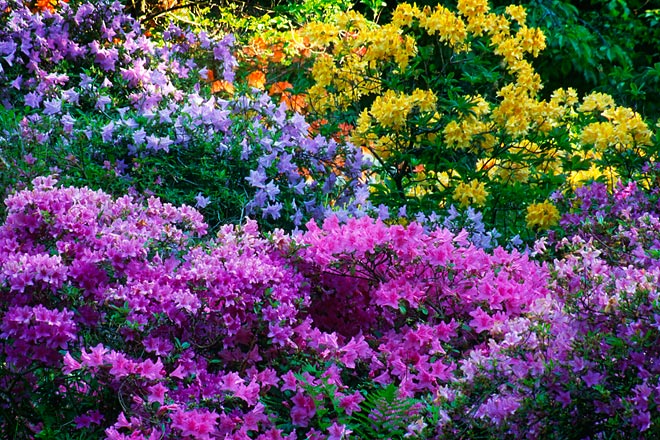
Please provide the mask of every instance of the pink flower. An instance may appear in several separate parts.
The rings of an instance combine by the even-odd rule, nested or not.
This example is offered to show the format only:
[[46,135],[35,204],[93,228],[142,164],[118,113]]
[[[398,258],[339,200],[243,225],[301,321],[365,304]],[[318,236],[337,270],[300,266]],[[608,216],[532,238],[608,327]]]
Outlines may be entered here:
[[289,371],[283,375],[282,378],[284,380],[284,384],[279,388],[283,391],[289,390],[292,391],[296,391],[297,389],[298,380],[295,376],[291,371]]
[[147,388],[149,392],[147,396],[148,402],[157,402],[163,405],[164,401],[165,394],[167,391],[169,389],[160,383],[154,385]]
[[468,314],[474,318],[468,324],[478,333],[490,330],[493,325],[493,318],[489,315],[481,308],[477,308]]
[[72,357],[68,351],[67,351],[65,355],[63,360],[64,366],[62,369],[63,373],[67,375],[71,374],[74,371],[76,371],[82,368],[82,364],[77,361]]
[[117,378],[119,378],[135,373],[136,367],[135,362],[127,358],[124,353],[112,351],[104,357],[111,365],[110,373]]
[[92,348],[90,353],[85,352],[87,351],[83,347],[81,354],[81,358],[82,364],[88,367],[93,368],[103,366],[104,362],[104,356],[108,351],[100,342],[98,345]]
[[360,403],[365,400],[361,393],[357,391],[352,394],[344,397],[340,399],[340,406],[345,410],[346,414],[350,416],[354,412],[360,411]]
[[291,419],[293,424],[302,427],[306,427],[311,419],[316,413],[316,406],[313,398],[300,391],[292,398],[294,405],[291,411]]
[[345,425],[340,425],[335,422],[328,429],[329,436],[326,438],[329,440],[339,440],[346,439],[352,432],[351,430],[347,429]]
[[206,410],[198,410],[184,411],[179,409],[171,415],[172,427],[180,430],[182,436],[190,436],[196,439],[203,440],[210,438],[209,434],[213,433],[215,429],[216,421],[219,416],[217,413]]
[[164,367],[159,357],[159,359],[154,363],[151,359],[147,359],[140,364],[137,365],[136,372],[145,378],[153,380],[157,380],[163,378],[164,374],[163,375]]

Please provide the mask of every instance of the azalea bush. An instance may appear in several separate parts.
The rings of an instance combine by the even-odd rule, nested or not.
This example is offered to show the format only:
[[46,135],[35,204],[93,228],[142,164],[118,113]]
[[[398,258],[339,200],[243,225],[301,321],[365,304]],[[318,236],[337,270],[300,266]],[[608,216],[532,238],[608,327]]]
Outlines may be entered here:
[[4,109],[0,113],[3,124],[3,182],[9,190],[37,175],[57,171],[67,182],[103,188],[118,195],[130,191],[157,195],[170,202],[193,204],[202,209],[214,230],[226,222],[239,222],[248,214],[269,227],[284,226],[292,228],[332,207],[356,211],[366,191],[361,173],[368,165],[360,150],[350,144],[311,135],[306,120],[264,94],[234,84],[233,35],[218,39],[172,26],[163,31],[158,40],[150,38],[117,2],[63,4],[54,13],[35,14],[22,2],[11,2],[1,9],[3,53],[11,63],[2,73]]
[[[465,432],[502,438],[525,436],[532,438],[578,438],[593,437],[617,438],[629,435],[654,437],[658,432],[658,353],[656,341],[658,337],[658,237],[653,225],[657,224],[657,189],[644,190],[632,183],[621,184],[609,195],[604,185],[596,184],[582,188],[576,196],[564,201],[574,207],[560,221],[566,227],[564,236],[537,244],[538,257],[555,255],[550,270],[549,296],[536,302],[531,312],[510,327],[501,328],[501,338],[473,352],[461,368],[473,378],[456,389],[445,389],[440,402],[447,411],[442,432],[448,436]],[[485,400],[477,400],[469,409],[470,418],[465,416],[464,402],[475,402],[473,392],[482,390],[476,384],[497,389],[497,393]]]
[[[151,197],[144,205],[127,196],[115,199],[103,192],[82,188],[60,188],[52,177],[35,179],[33,187],[7,198],[8,216],[2,227],[2,309],[0,318],[3,394],[2,432],[51,436],[79,433],[117,438],[127,435],[206,438],[211,433],[243,439],[249,432],[267,439],[295,432],[317,437],[358,428],[365,423],[353,418],[371,392],[387,385],[397,385],[395,397],[419,397],[453,381],[453,373],[466,350],[485,341],[480,334],[526,311],[535,298],[546,296],[544,268],[518,254],[499,250],[493,257],[443,228],[428,233],[414,223],[409,226],[388,226],[365,217],[340,226],[336,217],[293,238],[279,231],[263,238],[252,221],[241,227],[224,226],[215,238],[204,238],[207,227],[198,211],[186,206],[178,208]],[[422,410],[409,407],[409,421]],[[345,319],[360,313],[360,321]]]

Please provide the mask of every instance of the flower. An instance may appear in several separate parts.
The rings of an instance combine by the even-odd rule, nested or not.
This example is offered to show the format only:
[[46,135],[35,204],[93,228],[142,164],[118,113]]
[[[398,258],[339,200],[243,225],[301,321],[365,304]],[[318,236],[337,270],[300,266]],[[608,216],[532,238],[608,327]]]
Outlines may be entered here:
[[204,197],[201,192],[198,192],[198,193],[195,197],[196,202],[195,207],[200,208],[205,208],[210,202],[210,198],[208,197]]
[[459,202],[461,207],[466,207],[470,205],[475,205],[479,206],[484,204],[488,195],[485,184],[474,179],[466,183],[460,182],[455,189],[453,199]]
[[181,431],[181,436],[190,436],[195,439],[202,440],[210,439],[210,435],[215,429],[216,421],[219,416],[217,413],[206,410],[198,410],[184,411],[179,409],[171,415],[172,423],[172,427]]
[[349,435],[354,431],[347,429],[346,425],[340,425],[335,421],[328,429],[329,434],[326,440],[340,440],[349,438]]
[[529,228],[547,229],[557,224],[560,217],[559,212],[555,205],[548,201],[541,202],[530,205],[527,209],[526,221]]

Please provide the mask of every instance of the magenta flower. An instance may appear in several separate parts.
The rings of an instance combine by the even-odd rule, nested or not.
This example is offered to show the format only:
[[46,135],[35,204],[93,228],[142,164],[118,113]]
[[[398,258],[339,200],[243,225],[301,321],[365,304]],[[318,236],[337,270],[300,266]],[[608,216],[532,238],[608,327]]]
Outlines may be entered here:
[[186,411],[179,409],[171,414],[172,423],[172,427],[179,430],[182,436],[189,436],[198,440],[206,440],[211,438],[210,435],[215,431],[216,421],[219,416],[217,413],[204,410],[194,410]]
[[341,424],[341,425],[335,422],[328,428],[328,434],[327,440],[338,440],[347,439],[353,431],[349,429],[347,429],[346,425]]
[[310,396],[305,394],[301,391],[299,391],[291,399],[294,405],[291,410],[291,417],[292,423],[298,426],[305,427],[307,426],[316,413],[316,405],[314,399]]

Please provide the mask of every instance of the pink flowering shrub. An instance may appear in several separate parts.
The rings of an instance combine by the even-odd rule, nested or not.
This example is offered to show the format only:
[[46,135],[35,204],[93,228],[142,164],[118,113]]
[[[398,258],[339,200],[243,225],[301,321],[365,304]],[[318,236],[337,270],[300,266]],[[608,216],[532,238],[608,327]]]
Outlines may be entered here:
[[[272,370],[251,373],[248,380],[244,375],[266,357],[271,362],[296,347],[292,339],[303,337],[295,328],[303,323],[297,311],[308,302],[300,276],[288,270],[267,241],[257,238],[253,223],[241,231],[226,227],[213,245],[197,243],[207,229],[199,213],[188,207],[175,208],[152,197],[146,206],[136,204],[129,196],[114,200],[103,192],[71,188],[56,188],[53,178],[38,178],[33,190],[20,192],[7,199],[8,216],[0,231],[1,338],[3,398],[2,432],[19,432],[23,427],[57,434],[73,421],[79,428],[92,429],[104,421],[110,438],[123,429],[153,434],[152,420],[171,418],[170,435],[197,435],[201,438],[216,428],[217,405],[237,406],[240,401],[256,412],[260,388],[273,384]],[[188,410],[188,403],[217,396],[215,406],[207,410]],[[87,417],[85,411],[99,411],[103,417]]]
[[[498,247],[491,255],[467,242],[465,233],[454,235],[446,229],[437,229],[427,232],[414,222],[406,227],[399,225],[389,226],[369,218],[353,219],[341,225],[336,218],[328,218],[320,229],[315,223],[308,224],[309,230],[299,238],[304,275],[313,280],[311,315],[321,329],[336,331],[344,338],[363,337],[377,353],[368,360],[370,377],[379,384],[398,383],[401,394],[411,396],[421,392],[434,392],[453,379],[459,361],[469,349],[486,345],[493,338],[498,338],[508,322],[528,312],[535,301],[546,296],[547,270],[516,251],[509,253]],[[360,356],[361,352],[355,349],[353,357]]]
[[[331,216],[320,226],[310,221],[306,232],[290,235],[276,231],[264,237],[251,220],[241,227],[223,226],[214,238],[205,237],[207,227],[198,212],[186,206],[177,208],[153,198],[142,204],[127,196],[115,199],[102,191],[59,187],[51,176],[35,179],[32,189],[15,193],[6,200],[8,215],[0,230],[0,376],[2,385],[0,429],[3,436],[135,438],[323,438],[566,438],[658,434],[660,309],[658,297],[659,269],[644,260],[614,260],[606,238],[587,240],[587,222],[548,249],[539,241],[532,254],[495,248],[491,254],[467,241],[467,231],[455,235],[444,228],[425,229],[416,223],[390,226],[367,217],[342,222]],[[645,228],[639,255],[655,256],[654,195],[630,186],[619,186],[612,196],[623,205],[602,215],[601,225],[617,224],[616,232],[630,237]],[[550,251],[562,256],[547,264],[534,261]],[[627,198],[640,209],[635,219],[624,205]],[[577,216],[587,207],[570,201]]]
[[[517,253],[509,254],[498,248],[493,257],[443,229],[428,233],[418,226],[389,226],[366,218],[341,225],[333,217],[320,228],[310,222],[309,231],[293,239],[278,231],[263,239],[252,221],[239,228],[225,226],[214,239],[202,239],[207,229],[198,212],[186,206],[176,208],[153,198],[143,205],[126,196],[117,199],[96,190],[57,187],[53,177],[35,179],[33,189],[19,192],[6,200],[8,215],[0,230],[2,308],[0,314],[1,381],[8,391],[3,398],[3,432],[41,433],[56,436],[79,431],[111,438],[152,438],[156,436],[206,438],[213,436],[275,438],[302,432],[310,438],[341,437],[361,424],[355,418],[370,392],[385,384],[396,384],[398,396],[420,397],[451,383],[460,357],[467,349],[485,344],[505,321],[526,312],[534,298],[545,295],[545,269]],[[421,414],[419,405],[406,409],[408,424]],[[348,301],[351,296],[363,298],[361,303]]]

